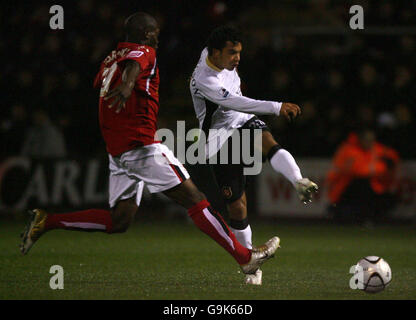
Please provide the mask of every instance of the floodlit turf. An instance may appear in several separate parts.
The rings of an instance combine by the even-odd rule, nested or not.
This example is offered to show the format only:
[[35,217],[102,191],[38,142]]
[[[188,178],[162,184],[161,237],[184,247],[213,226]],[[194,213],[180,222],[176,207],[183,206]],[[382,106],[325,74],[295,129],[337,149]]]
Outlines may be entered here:
[[[110,235],[99,233],[85,233],[60,230],[51,232],[43,236],[25,257],[18,252],[19,234],[23,227],[22,223],[0,221],[0,299],[229,299],[262,300],[291,299],[416,299],[416,235],[414,226],[403,227],[377,227],[371,230],[348,226],[302,226],[267,224],[253,224],[254,242],[260,244],[275,234],[281,237],[281,246],[276,257],[263,266],[263,286],[248,286],[243,284],[243,276],[234,260],[220,247],[190,223],[154,223],[136,222],[126,234]],[[368,294],[349,288],[349,267],[366,255],[378,255],[386,259],[392,268],[393,280],[386,290],[377,294]],[[51,290],[49,286],[50,275],[49,270],[52,265],[61,265],[64,269],[64,290]]]

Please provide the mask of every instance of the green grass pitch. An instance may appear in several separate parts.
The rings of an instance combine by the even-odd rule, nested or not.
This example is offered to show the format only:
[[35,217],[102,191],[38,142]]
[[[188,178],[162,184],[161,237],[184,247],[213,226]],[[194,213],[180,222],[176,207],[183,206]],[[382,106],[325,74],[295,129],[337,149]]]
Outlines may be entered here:
[[[276,234],[281,238],[281,246],[275,258],[263,265],[263,286],[248,286],[243,284],[243,276],[234,260],[223,249],[189,222],[152,222],[136,221],[126,233],[112,235],[59,230],[49,232],[38,241],[26,257],[18,252],[19,235],[25,223],[0,221],[0,299],[175,299],[203,300],[207,299],[266,300],[289,299],[416,299],[416,234],[414,226],[382,226],[371,229],[349,226],[317,225],[304,226],[270,223],[252,223],[254,243],[259,244]],[[366,255],[380,255],[391,265],[393,277],[391,284],[381,293],[369,294],[349,288],[349,267]],[[49,270],[52,265],[61,265],[64,269],[64,290],[52,290],[49,286],[50,275]]]

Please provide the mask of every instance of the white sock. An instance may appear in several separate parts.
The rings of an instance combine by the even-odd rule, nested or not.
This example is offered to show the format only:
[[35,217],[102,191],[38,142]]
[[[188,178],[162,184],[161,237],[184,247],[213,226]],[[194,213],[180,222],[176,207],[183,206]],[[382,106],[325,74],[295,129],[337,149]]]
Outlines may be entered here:
[[302,177],[300,170],[295,160],[291,154],[287,150],[283,149],[279,149],[270,159],[270,163],[274,170],[282,174],[294,185],[296,181],[300,180]]
[[241,230],[235,229],[231,227],[230,228],[230,229],[234,234],[239,243],[248,249],[252,249],[252,232],[249,224],[245,229]]

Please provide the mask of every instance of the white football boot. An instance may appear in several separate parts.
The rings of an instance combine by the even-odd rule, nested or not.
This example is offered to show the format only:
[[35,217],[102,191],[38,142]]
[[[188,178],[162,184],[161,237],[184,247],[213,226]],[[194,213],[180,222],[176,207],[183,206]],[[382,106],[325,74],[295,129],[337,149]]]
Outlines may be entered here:
[[307,178],[303,178],[295,182],[295,188],[301,201],[305,204],[312,202],[312,198],[314,192],[315,194],[318,190],[318,186]]
[[[281,240],[276,236],[269,240],[263,245],[252,250],[251,260],[247,264],[239,265],[244,274],[249,275],[256,275],[256,273],[259,269],[261,265],[269,259],[274,257],[275,252],[279,246]],[[261,277],[260,280],[261,283]]]

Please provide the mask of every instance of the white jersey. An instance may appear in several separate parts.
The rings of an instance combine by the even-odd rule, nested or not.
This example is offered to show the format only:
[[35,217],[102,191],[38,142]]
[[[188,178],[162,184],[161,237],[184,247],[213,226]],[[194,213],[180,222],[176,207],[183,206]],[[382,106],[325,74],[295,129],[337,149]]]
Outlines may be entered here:
[[[206,47],[202,52],[198,63],[193,73],[190,83],[190,89],[194,107],[199,123],[200,128],[207,136],[207,146],[206,153],[208,158],[215,154],[232,134],[235,129],[241,127],[250,119],[255,115],[279,115],[281,104],[280,102],[257,100],[242,96],[240,85],[241,81],[236,69],[230,71],[226,69],[221,70],[215,67],[208,59],[208,50]],[[208,144],[211,145],[208,151]],[[209,129],[218,129],[214,130],[209,131]]]

